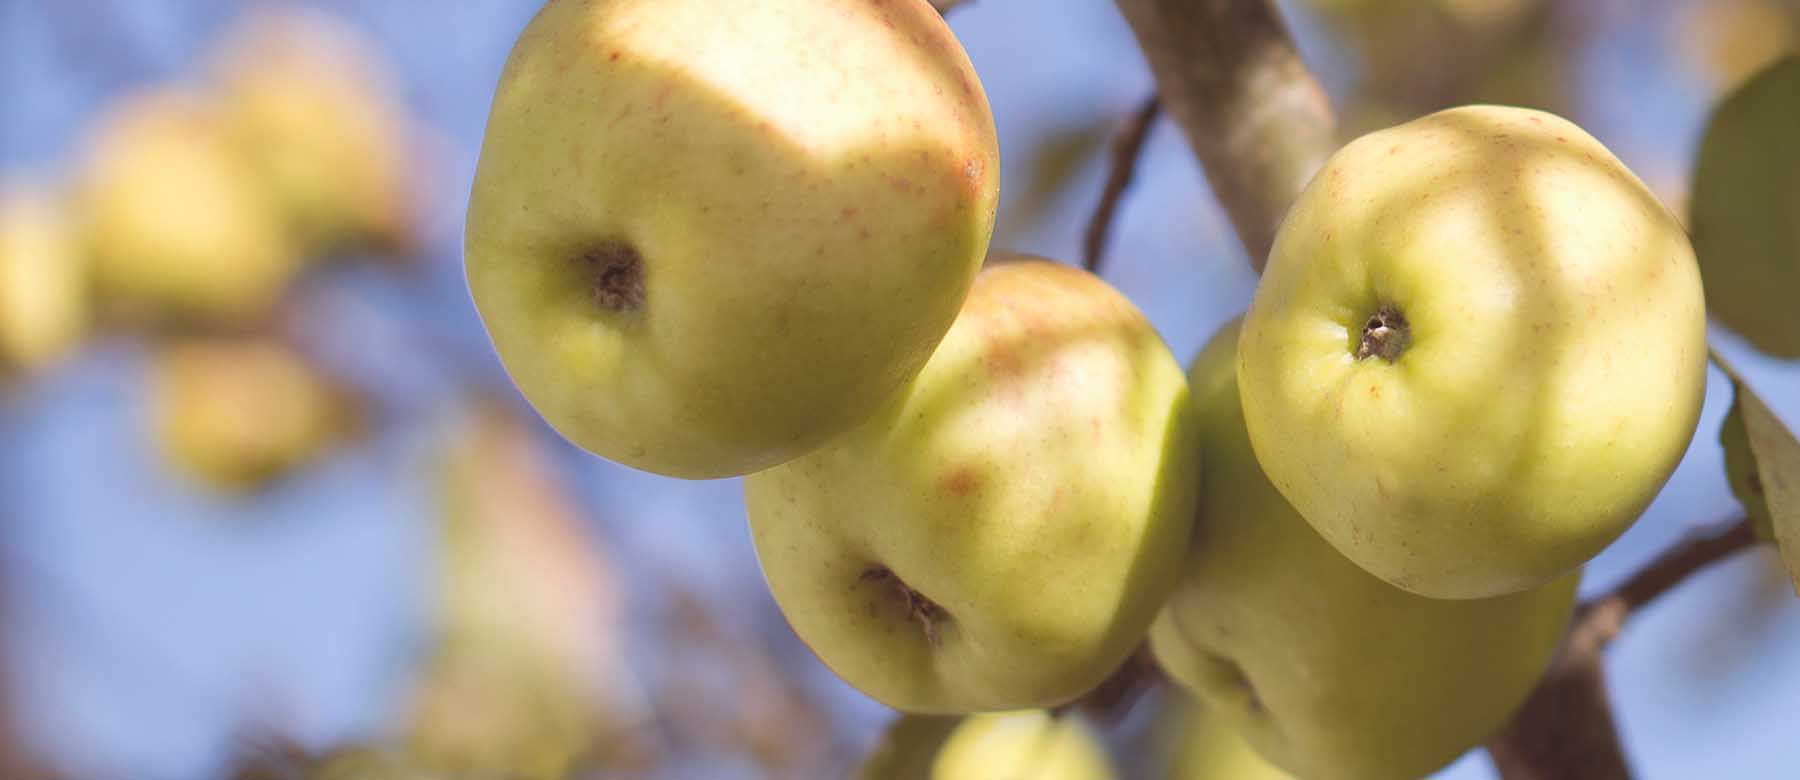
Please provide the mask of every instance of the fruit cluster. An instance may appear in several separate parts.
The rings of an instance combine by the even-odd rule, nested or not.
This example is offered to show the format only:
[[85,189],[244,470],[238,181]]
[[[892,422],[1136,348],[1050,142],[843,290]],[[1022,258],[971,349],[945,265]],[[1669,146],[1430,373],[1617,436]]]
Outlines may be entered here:
[[[1582,565],[1627,529],[1674,471],[1697,426],[1707,373],[1706,310],[1695,253],[1681,224],[1628,168],[1581,128],[1545,112],[1482,105],[1450,109],[1356,139],[1330,158],[1286,216],[1248,313],[1221,329],[1185,376],[1144,315],[1095,275],[1042,259],[988,252],[999,166],[993,122],[972,65],[928,3],[765,2],[751,15],[699,0],[551,1],[519,39],[498,89],[470,204],[465,252],[471,291],[500,356],[524,395],[560,433],[598,455],[644,470],[693,479],[744,475],[750,528],[770,588],[796,634],[839,676],[878,701],[921,716],[1057,707],[1095,687],[1147,638],[1159,665],[1272,764],[1303,778],[1411,778],[1434,771],[1496,732],[1539,680],[1569,620]],[[905,719],[870,765],[870,778],[931,764],[893,751],[938,753],[935,777],[996,777],[993,767],[955,774],[957,745],[999,741],[1062,751],[1060,727],[1028,712],[969,720]],[[1070,765],[1092,764],[1076,743]]]
[[172,464],[209,486],[235,491],[257,488],[315,458],[353,426],[357,402],[346,388],[279,334],[286,296],[309,267],[346,256],[401,258],[416,248],[413,154],[417,131],[399,99],[397,85],[373,45],[335,17],[294,5],[253,9],[224,30],[198,77],[135,89],[102,113],[65,185],[28,176],[10,177],[0,189],[0,373],[32,375],[67,356],[97,331],[149,332],[160,345],[149,407],[159,444]]

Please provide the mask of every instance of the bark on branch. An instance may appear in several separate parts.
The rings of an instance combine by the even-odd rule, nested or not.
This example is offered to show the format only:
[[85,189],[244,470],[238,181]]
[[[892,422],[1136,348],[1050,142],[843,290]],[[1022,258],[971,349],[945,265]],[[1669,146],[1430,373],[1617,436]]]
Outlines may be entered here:
[[1504,780],[1630,780],[1632,774],[1619,741],[1606,690],[1602,655],[1632,613],[1670,590],[1697,571],[1755,544],[1757,540],[1748,520],[1738,520],[1725,531],[1692,539],[1670,550],[1607,595],[1582,604],[1546,676],[1505,730],[1486,746]]
[[1204,168],[1216,196],[1232,222],[1254,268],[1261,271],[1282,216],[1311,177],[1336,147],[1336,124],[1327,97],[1301,59],[1271,0],[1117,0],[1117,5],[1132,28],[1154,74],[1165,109],[1177,121]]

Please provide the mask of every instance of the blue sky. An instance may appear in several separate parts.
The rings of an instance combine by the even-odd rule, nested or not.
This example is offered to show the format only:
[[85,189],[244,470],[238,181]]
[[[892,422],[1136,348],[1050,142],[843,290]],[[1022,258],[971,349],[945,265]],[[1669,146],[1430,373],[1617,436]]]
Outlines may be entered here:
[[[82,779],[190,780],[215,774],[239,717],[282,716],[319,744],[378,725],[423,634],[428,605],[430,498],[417,476],[468,387],[510,393],[465,293],[458,255],[458,228],[491,91],[510,43],[538,4],[535,0],[328,2],[385,45],[404,76],[407,100],[441,135],[430,180],[430,264],[422,284],[375,271],[343,271],[300,292],[317,319],[308,342],[376,399],[378,435],[265,495],[229,500],[196,491],[168,472],[145,442],[142,345],[115,338],[0,402],[0,553],[14,612],[8,632],[30,738],[69,760]],[[1800,713],[1800,600],[1771,593],[1772,556],[1745,556],[1702,575],[1634,620],[1609,660],[1626,745],[1647,780],[1781,777],[1795,766],[1792,726]],[[55,172],[71,161],[87,122],[120,90],[190,72],[212,34],[240,5],[220,0],[0,0],[0,173]],[[1122,119],[1151,87],[1148,73],[1112,3],[1099,0],[980,0],[952,17],[991,98],[1002,141],[1004,194],[1030,192],[1033,156],[1059,137]],[[1192,355],[1218,325],[1245,307],[1255,280],[1176,128],[1164,122],[1152,134],[1134,191],[1119,216],[1106,275],[1150,316],[1178,356]],[[693,484],[639,474],[576,451],[544,436],[627,570],[676,572],[718,603],[770,621],[774,613],[749,546],[736,480]],[[1577,120],[1659,188],[1679,182],[1703,120],[1709,88],[1667,50],[1678,3],[1658,2],[1619,20],[1576,59]],[[1604,589],[1691,529],[1734,513],[1715,437],[1730,391],[1715,371],[1700,429],[1686,460],[1646,518],[1590,566],[1585,589]],[[1087,214],[1104,175],[1102,154],[1090,154],[1031,220],[1004,206],[995,245],[1073,260]],[[1789,422],[1800,421],[1800,366],[1755,357],[1726,332],[1715,336]],[[866,739],[886,714],[806,660],[807,679],[830,690],[843,718]],[[1300,17],[1307,57],[1341,95],[1353,60]],[[1469,757],[1441,775],[1468,780],[1493,776],[1484,758]],[[638,617],[655,609],[656,594],[641,594]],[[731,768],[704,767],[694,776],[731,777]],[[655,664],[654,648],[638,647],[639,663]]]

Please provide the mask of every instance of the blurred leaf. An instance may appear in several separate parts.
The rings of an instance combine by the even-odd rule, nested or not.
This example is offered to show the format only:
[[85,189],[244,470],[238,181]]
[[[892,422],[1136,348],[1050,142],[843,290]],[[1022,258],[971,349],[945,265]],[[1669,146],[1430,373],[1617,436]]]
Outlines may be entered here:
[[1049,130],[1038,138],[1026,154],[1026,184],[1016,192],[1009,194],[1002,207],[1005,213],[1000,221],[1004,235],[993,242],[998,246],[1016,244],[1018,237],[1032,232],[1072,190],[1071,185],[1086,163],[1100,155],[1112,130],[1119,124],[1119,118],[1098,115],[1079,123]]
[[480,408],[455,436],[441,470],[440,642],[415,690],[407,732],[411,753],[422,766],[449,773],[499,773],[529,777],[564,777],[589,764],[614,765],[636,759],[627,734],[635,716],[623,662],[620,582],[573,500],[565,492],[531,430],[508,409],[496,404]]
[[[1800,594],[1800,441],[1721,356],[1714,352],[1713,359],[1733,381],[1735,394],[1732,414],[1739,418],[1744,430],[1748,453],[1754,461],[1755,470],[1746,472],[1746,489],[1752,500],[1759,494],[1766,506],[1772,533],[1797,594]],[[1722,440],[1728,434],[1727,430],[1721,433]],[[1756,510],[1747,506],[1753,517]]]
[[1688,223],[1703,279],[1708,312],[1765,353],[1784,358],[1800,358],[1800,238],[1800,118],[1800,56],[1790,55],[1767,67],[1718,104],[1710,117],[1693,166]]

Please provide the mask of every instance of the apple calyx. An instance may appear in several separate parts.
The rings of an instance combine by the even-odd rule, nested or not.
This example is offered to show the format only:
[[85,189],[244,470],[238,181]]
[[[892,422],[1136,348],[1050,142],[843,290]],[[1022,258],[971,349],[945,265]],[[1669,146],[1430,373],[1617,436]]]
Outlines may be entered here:
[[1398,307],[1391,303],[1383,303],[1364,325],[1361,340],[1354,354],[1358,361],[1376,356],[1392,364],[1411,344],[1412,336],[1408,322]]
[[861,580],[885,583],[889,585],[909,616],[920,624],[928,644],[935,646],[938,640],[938,622],[949,619],[947,613],[933,601],[908,586],[890,569],[884,566],[877,566],[864,572],[861,576]]
[[592,279],[592,296],[595,304],[608,311],[623,313],[633,312],[644,307],[646,295],[643,280],[643,264],[641,254],[630,244],[620,240],[609,239],[600,242],[577,256],[576,261],[586,268]]

